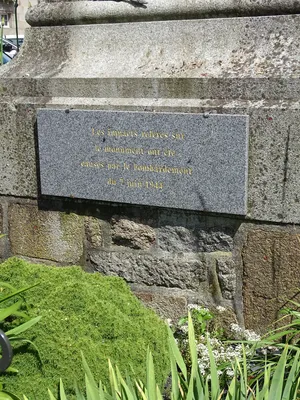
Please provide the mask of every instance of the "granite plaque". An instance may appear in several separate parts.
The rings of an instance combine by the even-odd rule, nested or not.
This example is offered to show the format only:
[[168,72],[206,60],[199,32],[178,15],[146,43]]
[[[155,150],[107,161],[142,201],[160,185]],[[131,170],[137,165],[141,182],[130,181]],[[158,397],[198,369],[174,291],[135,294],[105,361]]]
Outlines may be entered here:
[[248,129],[248,117],[241,115],[191,114],[179,113],[127,112],[83,110],[62,110],[40,109],[38,113],[38,142],[40,166],[41,194],[45,195],[80,198],[122,203],[156,206],[242,215],[246,215],[247,191]]

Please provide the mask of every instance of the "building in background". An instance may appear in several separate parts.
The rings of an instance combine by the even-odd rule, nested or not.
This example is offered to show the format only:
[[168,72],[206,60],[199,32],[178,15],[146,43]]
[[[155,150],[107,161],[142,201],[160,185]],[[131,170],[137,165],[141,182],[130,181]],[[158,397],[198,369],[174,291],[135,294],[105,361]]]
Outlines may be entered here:
[[[4,37],[16,37],[15,8],[15,2],[12,0],[0,0],[0,11],[1,19],[4,18],[4,27],[3,31]],[[25,22],[25,15],[29,7],[33,6],[37,4],[37,0],[18,0],[17,14],[18,22],[18,33],[21,38],[24,34],[25,30],[29,25]]]

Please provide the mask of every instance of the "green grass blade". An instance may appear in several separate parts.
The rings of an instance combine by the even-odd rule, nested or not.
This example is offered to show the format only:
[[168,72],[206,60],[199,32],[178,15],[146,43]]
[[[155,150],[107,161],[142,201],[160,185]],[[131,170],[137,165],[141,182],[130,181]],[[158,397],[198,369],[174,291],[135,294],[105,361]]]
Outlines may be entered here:
[[299,378],[296,385],[294,395],[293,400],[299,399],[299,395],[298,391],[300,390],[300,376]]
[[50,390],[49,388],[48,391],[48,392],[50,400],[57,400],[54,396]]
[[299,351],[298,351],[295,356],[293,360],[293,363],[288,376],[286,380],[283,394],[281,400],[290,400],[293,387],[295,384],[295,382],[300,373],[299,353]]
[[163,398],[160,390],[158,386],[156,386],[156,399],[159,400],[163,400]]
[[99,400],[106,400],[106,398],[102,382],[100,382],[99,385],[99,391],[98,389],[99,396]]
[[172,351],[169,351],[170,355],[171,373],[172,383],[171,396],[172,400],[176,400],[179,399],[179,389],[180,381],[177,369],[175,358]]
[[60,400],[67,400],[67,399],[64,388],[63,383],[61,378],[60,381]]
[[75,384],[75,390],[76,396],[76,400],[85,400],[84,396],[83,395],[80,391],[77,384]]
[[135,381],[134,383],[128,374],[126,374],[126,384],[131,392],[132,393],[134,393],[134,396],[135,400],[138,400],[137,389],[137,385],[136,387]]
[[14,394],[7,391],[2,391],[4,392],[0,392],[0,400],[21,400],[18,396]]
[[136,396],[135,390],[132,391],[122,377],[121,384],[121,394],[122,392],[121,398],[125,400],[138,400],[138,398]]
[[232,368],[234,369],[234,375],[232,379],[228,388],[228,391],[225,400],[235,400],[235,395],[237,392],[237,375],[236,370],[233,366]]
[[12,329],[6,332],[6,334],[8,337],[14,335],[18,335],[24,332],[30,328],[38,322],[42,317],[40,316],[33,318],[30,320],[24,323],[19,326]]
[[216,365],[215,360],[210,343],[209,338],[207,341],[207,345],[209,356],[210,362],[210,366],[211,386],[211,400],[217,400],[220,394],[220,388],[219,384],[218,371]]
[[[38,283],[35,284],[15,291],[14,292],[7,295],[3,297],[0,297],[0,303],[2,303],[7,300],[22,293],[31,289],[40,284]],[[5,285],[4,281],[2,284],[0,281],[0,286],[5,286]]]
[[[267,360],[265,360],[265,365],[263,375],[263,386],[260,392],[260,396],[262,400],[264,400],[268,399],[269,393],[270,380],[271,372],[271,366],[267,365]],[[259,375],[259,379],[256,380],[256,382],[259,388],[259,380],[261,376],[262,375]]]
[[197,352],[196,345],[194,328],[192,320],[190,313],[188,315],[188,340],[189,344],[190,354],[192,365],[189,383],[188,387],[188,391],[187,395],[186,400],[192,400],[194,397],[194,391],[195,387],[194,387],[196,375],[198,371],[198,365]]
[[91,382],[86,374],[85,373],[85,378],[86,390],[87,400],[99,400],[98,393],[98,388],[94,386],[92,382]]
[[98,396],[98,388],[92,373],[82,352],[81,352],[83,367],[85,374],[86,389],[87,399],[90,400],[99,400],[97,396]]
[[120,389],[116,375],[113,367],[110,360],[108,360],[109,368],[109,377],[112,393],[112,395],[113,399],[118,400],[116,399],[120,398]]
[[175,340],[172,332],[170,328],[168,326],[168,341],[169,345],[170,353],[172,353],[175,359],[176,363],[181,371],[186,381],[187,379],[187,369],[185,363]]
[[271,381],[270,392],[270,399],[272,399],[281,398],[284,380],[284,375],[286,366],[287,348],[285,348],[279,360],[274,373]]
[[136,385],[139,393],[141,396],[142,400],[151,400],[151,399],[147,397],[142,387],[142,386],[141,382],[137,382],[136,380]]
[[156,400],[156,384],[153,359],[151,352],[148,347],[147,353],[147,357],[146,374],[146,386],[149,398],[152,400]]
[[6,319],[8,317],[15,314],[22,304],[22,301],[18,301],[10,306],[3,309],[0,309],[0,321],[2,321]]
[[134,390],[132,383],[130,387],[129,386],[124,379],[118,367],[116,365],[116,376],[120,386],[120,392],[121,390],[120,397],[123,400],[138,400],[136,396],[135,389]]

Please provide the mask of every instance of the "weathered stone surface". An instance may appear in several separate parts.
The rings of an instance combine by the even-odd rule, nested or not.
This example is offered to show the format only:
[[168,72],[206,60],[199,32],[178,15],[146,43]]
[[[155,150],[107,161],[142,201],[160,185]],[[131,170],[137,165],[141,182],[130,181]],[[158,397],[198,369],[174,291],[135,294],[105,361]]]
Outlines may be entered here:
[[156,236],[155,230],[149,226],[122,217],[114,216],[111,221],[112,227],[112,240],[113,244],[123,246],[129,247],[135,249],[139,249],[146,250],[151,248],[155,242]]
[[146,5],[135,5],[124,3],[115,4],[110,2],[105,2],[97,3],[86,1],[53,0],[45,2],[47,1],[40,1],[37,6],[29,8],[26,19],[31,26],[81,24],[90,24],[111,22],[161,20],[198,18],[202,18],[224,16],[249,16],[283,14],[290,13],[295,14],[300,12],[300,4],[298,1],[282,0],[274,0],[270,1],[262,0],[244,0],[240,1],[232,0],[204,0],[192,1],[170,0],[165,3],[158,0],[153,0]]
[[300,149],[300,141],[298,133],[298,129],[300,122],[299,109],[295,110],[290,109],[286,110],[280,109],[272,110],[271,108],[267,110],[253,110],[250,120],[250,130],[252,131],[250,149],[249,176],[249,216],[254,219],[280,221],[299,223],[300,217],[300,199],[299,194],[300,190],[299,171]]
[[121,276],[129,283],[141,284],[185,289],[192,289],[196,290],[200,288],[200,283],[207,281],[207,268],[202,256],[192,255],[192,257],[186,255],[181,257],[160,257],[149,254],[140,254],[120,252],[91,252],[90,257],[90,262],[93,267],[93,269],[107,275]]
[[3,209],[1,203],[0,206],[0,235],[3,234]]
[[11,251],[13,255],[21,255],[32,258],[51,260],[61,263],[79,263],[83,253],[83,244],[84,226],[82,218],[74,214],[66,214],[57,212],[45,211],[40,211],[36,206],[16,204],[11,204],[9,208],[9,236],[11,247]]
[[[11,77],[18,71],[28,70],[29,76],[49,77],[51,70],[46,70],[47,60],[54,71],[56,78],[115,78],[109,83],[111,91],[100,92],[102,98],[118,97],[119,90],[133,93],[126,83],[120,82],[120,78],[135,78],[133,87],[136,97],[145,97],[143,92],[136,91],[140,83],[136,78],[199,78],[210,86],[209,78],[260,78],[293,78],[299,73],[298,58],[299,50],[296,45],[299,38],[298,26],[299,15],[288,16],[248,18],[238,18],[178,21],[156,21],[150,24],[98,24],[91,27],[86,25],[61,27],[30,28],[27,37],[28,41],[18,60],[1,72],[1,75],[9,71]],[[188,98],[194,84],[192,79],[184,90],[181,82],[172,82],[173,98]],[[40,64],[34,63],[35,59],[31,55],[31,47],[37,47]],[[157,94],[158,84],[150,88],[154,98],[165,97]],[[77,55],[79,50],[84,52],[85,58],[84,63]],[[61,45],[59,50],[53,47],[54,39]],[[44,41],[36,43],[36,34]],[[98,37],[106,37],[105,41],[94,40]],[[125,40],[128,33],[133,40]],[[227,96],[232,97],[232,91],[228,90]],[[62,61],[57,63],[58,57],[62,57]],[[56,66],[50,57],[55,58]],[[241,81],[233,86],[240,86]],[[28,65],[24,66],[25,58]],[[54,86],[59,87],[59,81]],[[63,41],[67,34],[67,41]],[[162,82],[163,88],[167,84]],[[50,52],[46,51],[49,46]]]
[[183,296],[170,296],[155,292],[148,292],[145,287],[145,291],[134,291],[135,295],[148,307],[152,309],[158,313],[162,318],[167,319],[171,319],[173,323],[178,322],[179,318],[187,314],[187,299]]
[[[0,235],[3,234],[3,209],[1,203],[0,206]],[[0,238],[0,259],[4,257],[4,251],[5,247],[4,242],[4,237]]]
[[230,300],[232,300],[234,297],[236,286],[236,276],[235,269],[233,261],[231,257],[226,257],[222,256],[216,260],[216,269],[217,273],[223,298]]
[[212,313],[214,317],[209,323],[209,330],[217,332],[217,331],[222,332],[226,338],[231,338],[233,339],[232,335],[231,326],[233,324],[238,324],[238,323],[235,312],[232,308],[218,307],[213,306],[209,308]]
[[166,226],[159,229],[158,236],[158,247],[162,250],[172,252],[198,252],[231,251],[233,244],[233,236],[234,232],[229,229],[222,230],[218,227],[214,228],[208,227],[207,229],[198,227],[199,228],[190,229],[183,226]]
[[97,218],[91,217],[86,217],[85,222],[85,226],[86,236],[88,241],[92,248],[99,248],[101,247],[103,242],[102,231],[100,222]]
[[281,307],[288,304],[289,299],[297,300],[296,294],[299,294],[299,267],[300,251],[299,232],[285,229],[270,229],[261,227],[259,228],[254,228],[248,232],[242,255],[243,259],[243,294],[245,323],[246,327],[255,330],[263,330],[278,317],[278,313]]
[[216,251],[218,252],[206,253],[205,255],[205,259],[209,269],[209,280],[212,294],[216,304],[220,305],[224,304],[224,300],[233,300],[235,295],[236,283],[236,274],[231,252],[224,252]]
[[10,103],[6,104],[0,103],[0,141],[1,145],[0,170],[0,194],[6,195],[23,196],[28,196],[35,197],[37,193],[36,162],[35,157],[34,128],[34,111],[30,105],[25,106],[18,104]]

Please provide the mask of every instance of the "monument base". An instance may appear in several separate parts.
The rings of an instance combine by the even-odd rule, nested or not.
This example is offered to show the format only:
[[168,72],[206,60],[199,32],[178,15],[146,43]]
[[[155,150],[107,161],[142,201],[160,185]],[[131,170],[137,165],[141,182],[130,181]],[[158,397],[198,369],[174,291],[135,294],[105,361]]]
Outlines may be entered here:
[[[295,278],[299,248],[298,240],[300,211],[298,178],[300,151],[298,130],[299,122],[299,15],[282,16],[202,19],[122,23],[34,27],[27,30],[24,45],[18,57],[0,70],[0,141],[2,148],[0,163],[0,230],[9,235],[1,244],[2,258],[14,255],[61,265],[79,264],[88,270],[122,276],[138,292],[140,297],[167,316],[176,317],[185,312],[184,308],[187,302],[198,302],[206,306],[219,305],[234,308],[241,323],[244,315],[247,328],[262,329],[275,318],[284,298],[292,297],[297,291]],[[249,116],[249,145],[248,196],[246,217],[142,205],[115,204],[114,199],[105,202],[45,197],[40,193],[36,116],[39,108],[70,110],[109,110],[151,112],[233,114]]]

